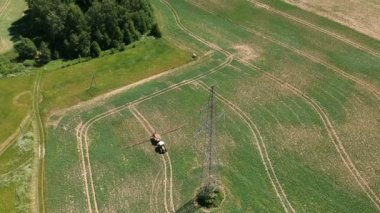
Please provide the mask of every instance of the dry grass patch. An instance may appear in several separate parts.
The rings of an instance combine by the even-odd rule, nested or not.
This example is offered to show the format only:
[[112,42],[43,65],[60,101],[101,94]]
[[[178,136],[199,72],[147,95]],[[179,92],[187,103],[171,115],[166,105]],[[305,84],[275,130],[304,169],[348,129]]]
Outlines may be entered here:
[[340,23],[377,39],[380,39],[380,27],[379,23],[380,9],[380,2],[376,0],[333,0],[335,1],[327,0],[284,0],[287,2],[297,6],[301,8],[315,13],[319,15],[324,16]]
[[257,59],[260,55],[259,51],[256,49],[254,50],[250,45],[244,44],[238,44],[232,47],[236,51],[235,56],[235,57],[240,59],[244,61],[251,61]]
[[363,176],[374,189],[378,193],[380,193],[380,159],[379,155],[380,145],[380,111],[378,105],[369,106],[369,105],[354,96],[348,100],[345,108],[347,116],[346,122],[336,127],[339,135],[340,133],[343,144],[360,171],[361,171]]

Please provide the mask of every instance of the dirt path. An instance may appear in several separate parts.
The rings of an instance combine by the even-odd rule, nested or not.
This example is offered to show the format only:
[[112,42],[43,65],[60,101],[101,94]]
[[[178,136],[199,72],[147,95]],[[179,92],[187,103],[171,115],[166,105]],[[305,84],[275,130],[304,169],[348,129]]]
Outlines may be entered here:
[[39,149],[38,172],[38,191],[37,189],[38,194],[36,197],[36,202],[38,205],[39,212],[43,212],[42,213],[46,212],[45,199],[45,187],[44,189],[45,183],[45,171],[44,173],[45,165],[45,157],[45,132],[44,128],[40,114],[39,103],[41,101],[40,92],[40,84],[41,80],[42,70],[39,70],[36,76],[36,79],[34,84],[33,93],[33,108],[34,118],[37,125],[37,132],[36,136],[39,145]]
[[252,3],[258,7],[264,8],[273,13],[275,13],[281,16],[308,27],[320,32],[321,32],[330,36],[351,46],[361,50],[373,56],[380,58],[380,54],[379,52],[364,46],[353,41],[343,36],[325,29],[309,22],[286,13],[269,6],[269,5],[259,2],[255,0],[247,0]]
[[32,119],[32,113],[29,113],[22,121],[20,125],[13,134],[6,139],[2,144],[1,142],[0,149],[0,156],[12,145],[15,140],[20,134],[22,129],[25,129],[27,125],[29,125]]

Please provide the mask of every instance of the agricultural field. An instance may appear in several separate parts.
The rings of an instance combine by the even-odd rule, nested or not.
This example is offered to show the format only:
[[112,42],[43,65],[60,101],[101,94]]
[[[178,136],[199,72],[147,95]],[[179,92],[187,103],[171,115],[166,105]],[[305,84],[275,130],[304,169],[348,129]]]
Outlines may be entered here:
[[[380,42],[344,26],[280,1],[272,0],[208,0],[193,0],[179,1],[151,0],[164,35],[164,41],[196,54],[197,59],[175,69],[162,73],[146,79],[141,78],[128,82],[129,86],[113,91],[108,87],[97,86],[111,92],[91,100],[84,93],[73,95],[84,103],[49,113],[46,122],[45,168],[43,172],[42,209],[51,212],[200,212],[204,211],[193,206],[194,197],[201,185],[203,169],[204,138],[197,134],[202,127],[202,112],[210,96],[209,86],[215,86],[216,107],[222,116],[218,117],[214,145],[216,152],[218,179],[225,196],[222,203],[214,212],[380,212],[380,127]],[[148,139],[152,131],[165,132],[173,129],[177,130],[163,136],[169,151],[165,154],[157,154]],[[42,79],[42,88],[52,91],[57,87],[47,77]],[[67,101],[61,106],[47,98],[47,103],[60,108],[74,103]],[[54,92],[45,92],[45,97],[58,97],[62,89]],[[63,80],[62,87],[74,91],[76,87]],[[91,70],[91,66],[78,64],[73,68]],[[108,69],[96,64],[100,74]],[[166,61],[154,61],[159,65]]]
[[380,39],[380,27],[378,24],[378,17],[380,14],[380,2],[376,0],[343,0],[333,1],[323,0],[319,1],[301,0],[284,0],[287,2],[297,6],[301,8],[329,18],[333,20],[377,39]]

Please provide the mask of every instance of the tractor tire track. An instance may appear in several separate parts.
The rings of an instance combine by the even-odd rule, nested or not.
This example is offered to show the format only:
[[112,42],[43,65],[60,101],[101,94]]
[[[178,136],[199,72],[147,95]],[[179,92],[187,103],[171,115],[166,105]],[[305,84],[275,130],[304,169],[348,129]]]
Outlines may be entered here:
[[6,10],[9,6],[11,2],[11,0],[6,0],[6,1],[2,6],[0,9],[0,17],[2,17],[5,13]]
[[[169,197],[170,205],[172,212],[175,212],[175,210],[173,198],[173,178],[172,165],[169,153],[168,152],[163,155],[162,156],[162,160],[164,161],[165,175],[165,189],[167,189],[167,171],[166,167],[167,168],[165,156],[169,159],[166,160],[169,165],[169,172],[170,176],[169,183]],[[148,120],[137,110],[136,105],[132,105],[130,108],[136,118],[137,118],[136,115],[141,119],[140,123],[143,125],[146,130],[149,129],[147,132],[150,134],[154,132],[155,130]],[[165,201],[166,203],[166,198]]]
[[[130,111],[133,115],[143,127],[149,135],[155,131],[153,127],[151,125],[142,115],[136,108],[135,105],[132,105],[129,107]],[[168,182],[167,175],[167,166],[166,162],[165,157],[161,155],[160,157],[163,163],[164,167],[164,178],[163,182],[164,198],[164,205],[166,212],[171,212],[168,210],[167,197],[167,186]]]
[[[107,111],[99,114],[89,119],[79,130],[77,141],[79,144],[81,156],[84,149],[86,150],[90,149],[87,147],[83,148],[83,144],[82,140],[83,136],[83,131],[87,131],[92,125],[102,119],[117,113],[134,104],[138,104],[168,92],[186,85],[190,84],[203,77],[211,74],[218,71],[228,65],[233,59],[231,55],[223,62],[210,70],[196,76],[180,82],[171,85],[166,88],[156,91],[149,95],[147,95],[135,100]],[[81,160],[84,167],[83,173],[84,171],[85,188],[89,187],[88,186],[88,181],[93,186],[93,182],[87,180],[87,173],[92,174],[91,168],[86,161],[90,163],[90,156],[88,155],[84,156],[83,154]],[[85,189],[89,211],[92,212],[90,193],[89,190]],[[94,202],[96,202],[95,190],[93,190],[94,198]],[[86,168],[86,167],[88,167],[88,172]],[[96,207],[96,212],[98,211]],[[87,134],[84,135],[87,137]],[[94,189],[94,187],[90,188]],[[97,206],[97,204],[94,205]]]
[[39,108],[40,96],[40,84],[41,80],[42,70],[39,70],[36,75],[36,79],[34,83],[33,90],[33,95],[32,99],[34,117],[37,127],[36,136],[39,146],[38,171],[37,192],[36,201],[38,208],[39,212],[46,213],[45,198],[45,182],[44,178],[45,178],[44,168],[45,160],[44,162],[45,148],[45,133],[44,128],[40,114]]
[[[320,105],[313,99],[308,96],[298,89],[286,82],[278,78],[271,74],[267,74],[267,76],[279,83],[285,86],[302,98],[309,104],[313,107],[313,108],[319,115],[329,133],[330,138],[334,144],[334,145],[342,160],[345,165],[355,179],[358,184],[363,190],[365,193],[378,209],[380,209],[380,202],[377,196],[369,186],[367,181],[363,179],[360,173],[355,166],[352,160],[345,150],[345,149],[338,136],[329,118]],[[178,27],[193,36],[193,38],[198,40],[208,46],[215,50],[219,51],[218,46],[210,43],[195,35],[189,30],[184,27],[181,23],[178,15],[175,10],[170,4],[170,3],[164,0],[159,0],[164,4],[168,6],[171,10],[175,18]],[[247,66],[258,70],[266,74],[262,69],[242,60],[239,60],[242,64]],[[380,100],[376,90],[372,91],[371,88],[367,87],[366,85],[362,85],[371,91],[376,93],[373,94]],[[224,49],[222,53],[229,55],[230,54],[226,51]],[[214,49],[213,47],[218,47]],[[260,32],[256,32],[259,33],[262,35]],[[356,79],[355,78],[350,80]],[[286,194],[285,197],[286,200]]]
[[84,142],[84,152],[85,156],[84,160],[87,161],[86,163],[88,171],[90,187],[92,192],[92,196],[94,208],[95,213],[98,213],[99,211],[97,203],[95,187],[94,188],[94,183],[93,179],[92,170],[89,152],[89,144],[88,133],[89,127],[88,125],[84,125],[83,129],[80,132],[80,136]]
[[[227,106],[241,118],[247,125],[251,131],[252,135],[253,135],[256,142],[256,147],[258,148],[260,156],[272,186],[277,196],[280,200],[280,202],[286,213],[287,211],[295,212],[295,211],[291,204],[288,200],[284,191],[278,179],[271,162],[270,158],[266,149],[264,141],[256,125],[245,112],[235,105],[230,101],[222,96],[217,92],[214,91],[215,97]],[[209,92],[208,85],[207,85],[200,81],[197,82],[203,90]]]
[[91,200],[88,186],[87,171],[85,162],[84,158],[85,159],[83,151],[83,146],[81,132],[83,131],[83,127],[82,122],[77,126],[76,130],[77,146],[78,151],[80,155],[79,156],[81,162],[82,175],[84,180],[84,184],[88,209],[89,212],[92,213],[92,211]]
[[[228,57],[232,57],[232,54],[227,51],[226,51],[215,44],[209,42],[198,36],[184,26],[183,26],[177,13],[170,3],[165,0],[160,0],[160,2],[167,6],[171,11],[175,19],[177,26],[182,30],[187,33],[195,39],[209,47],[224,54]],[[273,168],[270,159],[268,162],[270,166],[271,170],[271,172],[270,173],[267,169],[267,173],[274,189],[276,194],[278,197],[281,204],[286,212],[290,211],[295,212],[295,211],[288,199],[280,183],[279,183]],[[263,163],[266,168],[268,168],[267,163],[263,159]],[[272,177],[271,173],[275,175],[272,175],[275,177],[276,183]],[[268,160],[269,158],[270,157],[266,154]],[[266,152],[267,153],[265,148],[265,154]]]
[[272,74],[266,72],[259,67],[256,66],[244,61],[239,61],[242,63],[251,68],[259,71],[264,73],[267,77],[289,89],[295,93],[298,96],[305,100],[318,114],[326,129],[327,130],[332,143],[333,143],[344,164],[354,178],[355,180],[375,206],[380,210],[380,201],[378,197],[369,185],[367,181],[363,178],[353,162],[351,158],[346,151],[334,127],[327,114],[319,104],[313,99],[298,89],[286,82],[278,78]]
[[155,178],[152,182],[151,192],[150,199],[150,210],[151,210],[150,212],[154,213],[153,207],[155,206],[157,210],[158,208],[158,200],[156,195],[155,197],[155,193],[158,179],[161,173],[162,169],[160,169],[157,174]]
[[380,54],[379,52],[372,49],[366,47],[353,41],[338,34],[330,31],[311,23],[307,21],[288,14],[272,7],[266,4],[259,2],[255,0],[246,0],[253,4],[257,6],[265,9],[271,12],[279,15],[286,18],[318,31],[328,35],[338,40],[369,54],[378,58],[380,58]]
[[163,156],[160,157],[163,163],[164,167],[164,178],[163,182],[164,188],[163,186],[164,190],[164,205],[166,212],[171,212],[168,210],[167,197],[167,167],[166,162]]

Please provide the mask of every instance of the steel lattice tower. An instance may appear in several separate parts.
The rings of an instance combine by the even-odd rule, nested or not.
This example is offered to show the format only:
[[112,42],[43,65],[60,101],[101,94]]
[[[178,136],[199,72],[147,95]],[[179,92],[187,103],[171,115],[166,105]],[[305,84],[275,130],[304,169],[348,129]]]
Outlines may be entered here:
[[206,116],[204,127],[205,136],[204,153],[203,171],[202,184],[202,194],[207,195],[213,192],[217,186],[217,165],[216,146],[215,141],[216,143],[216,104],[214,90],[214,86],[211,86],[210,91],[210,96],[207,107],[207,111]]

